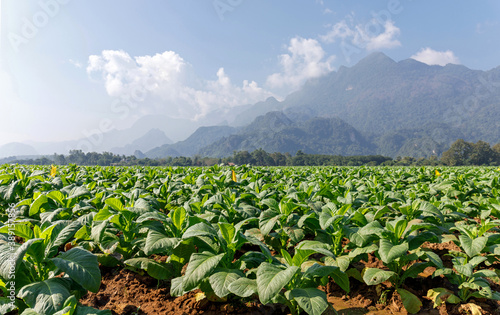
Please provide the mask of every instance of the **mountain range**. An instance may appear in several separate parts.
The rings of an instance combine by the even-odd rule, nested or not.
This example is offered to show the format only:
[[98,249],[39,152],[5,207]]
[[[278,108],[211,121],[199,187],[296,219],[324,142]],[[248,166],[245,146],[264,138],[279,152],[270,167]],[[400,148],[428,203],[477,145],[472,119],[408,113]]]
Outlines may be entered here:
[[[110,151],[117,154],[135,154],[152,158],[200,155],[218,157],[231,155],[234,151],[245,150],[251,151],[261,148],[269,152],[288,152],[294,155],[299,149],[306,153],[319,154],[359,155],[378,154],[394,157],[399,156],[425,157],[440,154],[459,138],[474,142],[481,140],[494,144],[500,142],[500,67],[487,71],[473,70],[461,65],[430,66],[412,59],[396,62],[382,53],[373,53],[352,67],[342,67],[322,77],[308,81],[300,90],[289,95],[281,101],[271,97],[262,102],[214,112],[201,121],[178,120],[161,116],[147,116],[140,119],[130,129],[116,130],[103,134],[95,151]],[[26,143],[14,143],[0,147],[0,156],[40,153],[64,153],[64,149],[76,147],[88,138],[70,142],[44,144]],[[184,139],[169,139],[170,134],[182,127]]]

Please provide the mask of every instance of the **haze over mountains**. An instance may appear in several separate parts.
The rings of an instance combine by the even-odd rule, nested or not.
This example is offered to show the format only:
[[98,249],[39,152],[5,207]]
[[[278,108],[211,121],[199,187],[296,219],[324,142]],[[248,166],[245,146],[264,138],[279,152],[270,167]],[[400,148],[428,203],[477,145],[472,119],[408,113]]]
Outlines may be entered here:
[[[358,155],[379,154],[393,157],[400,156],[425,157],[442,153],[451,143],[460,138],[469,141],[483,140],[492,144],[500,142],[500,67],[487,71],[472,70],[460,65],[430,66],[411,59],[396,62],[381,53],[373,53],[351,68],[341,67],[325,76],[309,81],[298,91],[288,96],[281,102],[273,98],[251,105],[236,107],[230,111],[210,113],[204,121],[177,120],[162,116],[147,116],[140,119],[128,130],[116,130],[84,139],[58,143],[12,143],[0,147],[0,157],[15,155],[67,153],[69,149],[81,149],[91,151],[105,151],[128,155],[137,154],[153,158],[200,155],[218,157],[231,155],[235,150],[253,150],[261,148],[269,152],[288,152],[294,155],[299,149],[306,153],[323,154]],[[169,132],[182,127],[186,131],[184,140],[175,142],[169,139]]]

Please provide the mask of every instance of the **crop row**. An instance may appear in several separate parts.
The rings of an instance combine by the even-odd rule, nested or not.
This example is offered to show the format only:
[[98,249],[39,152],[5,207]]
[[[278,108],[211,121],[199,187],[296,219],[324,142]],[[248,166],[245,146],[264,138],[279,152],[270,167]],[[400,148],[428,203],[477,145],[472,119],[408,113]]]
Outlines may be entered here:
[[[371,285],[390,283],[379,295],[382,302],[391,294],[398,294],[408,312],[415,313],[421,309],[423,297],[412,293],[410,283],[428,267],[434,267],[433,277],[445,277],[450,286],[430,289],[428,295],[436,307],[443,303],[464,303],[477,312],[480,307],[470,301],[479,298],[500,300],[500,293],[491,289],[500,274],[496,268],[500,254],[500,192],[499,171],[492,168],[449,168],[438,171],[432,168],[355,168],[317,167],[289,168],[221,167],[202,168],[78,167],[74,165],[58,168],[3,165],[0,169],[0,286],[0,313],[18,310],[18,314],[109,314],[81,305],[77,301],[89,291],[98,292],[101,279],[99,265],[111,267],[125,266],[138,272],[143,271],[159,281],[170,281],[170,295],[179,296],[199,288],[206,298],[215,301],[258,298],[261,303],[282,303],[293,313],[321,314],[329,308],[326,293],[318,288],[332,280],[349,294],[352,279]],[[451,263],[422,244],[450,242],[454,242],[460,250],[450,250]],[[354,264],[366,258],[372,254],[383,263],[383,267],[356,269]]]

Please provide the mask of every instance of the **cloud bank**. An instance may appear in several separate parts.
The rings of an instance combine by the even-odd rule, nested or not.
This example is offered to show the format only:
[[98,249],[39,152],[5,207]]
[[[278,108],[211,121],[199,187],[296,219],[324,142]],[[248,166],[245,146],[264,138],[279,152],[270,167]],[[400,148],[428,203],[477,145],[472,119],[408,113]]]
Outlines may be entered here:
[[281,97],[301,87],[307,80],[324,75],[333,70],[332,63],[336,57],[327,55],[317,40],[297,37],[291,39],[287,47],[288,53],[279,56],[279,71],[268,76],[264,87],[259,86],[258,82],[245,80],[239,85],[233,83],[222,67],[218,69],[215,80],[209,80],[201,78],[197,75],[192,65],[185,61],[180,55],[173,51],[166,51],[160,54],[133,57],[123,50],[104,50],[101,54],[89,56],[88,63],[86,70],[89,77],[103,83],[108,95],[117,98],[135,98],[140,104],[138,111],[144,114],[151,113],[161,113],[174,118],[183,118],[198,120],[214,110],[227,110],[233,107],[262,101],[271,96]]
[[135,96],[143,106],[142,111],[160,112],[171,117],[197,120],[214,110],[225,109],[245,104],[250,104],[263,100],[273,94],[260,87],[256,82],[244,80],[241,85],[234,85],[222,67],[217,72],[217,80],[206,80],[197,76],[192,66],[179,55],[172,51],[166,51],[160,54],[132,57],[126,52],[121,50],[105,50],[99,55],[91,55],[88,60],[87,72],[91,78],[102,80],[108,94],[113,97],[120,98]]
[[330,30],[325,35],[321,35],[320,38],[324,43],[333,43],[340,39],[343,43],[348,42],[356,47],[365,49],[369,51],[384,49],[391,49],[401,46],[400,42],[397,38],[400,34],[400,30],[392,20],[387,20],[383,23],[374,18],[366,24],[355,24],[352,19],[345,19],[333,25]]
[[427,47],[421,49],[421,50],[409,58],[414,59],[423,63],[430,65],[437,65],[444,66],[449,63],[454,64],[460,64],[460,60],[451,50],[443,51],[437,51]]
[[282,71],[270,75],[267,79],[267,85],[272,88],[281,88],[285,87],[289,90],[296,90],[309,79],[316,78],[325,75],[333,70],[332,63],[336,56],[331,56],[327,57],[325,52],[318,41],[314,39],[306,39],[299,37],[292,38],[287,49],[290,53],[279,56],[279,63]]

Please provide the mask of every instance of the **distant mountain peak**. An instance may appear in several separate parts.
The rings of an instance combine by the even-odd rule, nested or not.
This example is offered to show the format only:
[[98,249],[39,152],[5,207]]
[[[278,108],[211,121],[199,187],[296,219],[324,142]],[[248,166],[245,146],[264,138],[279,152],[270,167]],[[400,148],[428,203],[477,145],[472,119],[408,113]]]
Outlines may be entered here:
[[373,52],[358,62],[357,66],[365,64],[396,64],[396,62],[392,59],[383,53],[381,52]]

